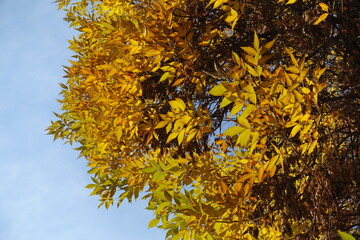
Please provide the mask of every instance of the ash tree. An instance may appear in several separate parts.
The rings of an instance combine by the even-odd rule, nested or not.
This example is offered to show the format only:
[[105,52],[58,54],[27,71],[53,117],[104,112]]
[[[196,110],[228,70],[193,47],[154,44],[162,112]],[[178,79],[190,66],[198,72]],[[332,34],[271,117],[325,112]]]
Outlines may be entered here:
[[360,197],[360,81],[359,77],[360,47],[360,2],[356,0],[209,0],[57,0],[58,8],[66,11],[66,21],[79,32],[69,43],[74,55],[65,69],[66,74],[60,95],[61,110],[47,130],[55,139],[60,138],[71,144],[76,142],[81,156],[87,159],[92,182],[87,186],[106,208],[136,199],[142,192],[155,216],[148,227],[159,227],[167,231],[166,238],[174,240],[249,239],[338,239],[337,230],[343,238],[360,237],[359,201]]

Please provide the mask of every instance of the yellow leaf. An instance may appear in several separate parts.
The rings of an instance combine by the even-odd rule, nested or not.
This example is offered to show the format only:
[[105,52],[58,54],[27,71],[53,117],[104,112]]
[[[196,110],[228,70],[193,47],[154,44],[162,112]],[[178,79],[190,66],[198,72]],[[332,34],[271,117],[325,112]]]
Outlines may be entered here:
[[160,121],[155,127],[155,129],[157,129],[165,127],[169,122],[167,121]]
[[172,87],[176,86],[182,83],[185,79],[186,78],[180,78],[176,80],[172,85]]
[[193,128],[193,129],[190,130],[186,138],[185,144],[186,143],[187,143],[191,141],[195,136],[198,132],[197,130]]
[[325,82],[323,83],[321,83],[317,85],[315,85],[315,89],[316,93],[317,93],[324,89],[327,85]]
[[186,115],[185,115],[181,117],[180,121],[183,125],[187,125],[190,121],[192,118],[190,116]]
[[297,67],[299,67],[298,63],[291,51],[288,49],[286,49],[288,54],[289,54],[290,57],[293,64]]
[[172,124],[168,124],[166,127],[166,133],[169,133],[172,128]]
[[221,82],[220,84],[212,88],[209,92],[209,94],[213,95],[214,96],[223,96],[223,95],[227,90],[223,85]]
[[260,44],[258,36],[256,32],[254,30],[254,47],[257,52],[259,52],[259,48]]
[[253,132],[252,135],[252,137],[250,149],[250,151],[249,149],[250,156],[256,147],[259,140],[259,136],[260,136],[259,132]]
[[255,91],[251,84],[248,84],[245,88],[244,86],[244,90],[248,93],[249,93],[249,99],[251,102],[251,103],[255,104],[257,103],[257,99]]
[[151,57],[160,55],[162,53],[160,51],[152,49],[151,49],[145,53],[146,58],[147,57]]
[[325,20],[329,14],[327,13],[325,13],[321,15],[313,24],[313,25],[317,25],[321,22]]
[[257,54],[256,50],[254,48],[250,47],[241,47],[241,49],[245,51],[247,53],[253,56],[256,56]]
[[224,20],[228,23],[232,23],[238,16],[238,13],[232,8],[231,9],[228,13],[228,15],[226,19]]
[[306,125],[300,133],[300,137],[303,137],[305,133],[306,134],[311,128],[312,126],[313,125],[310,124]]
[[235,61],[239,66],[241,62],[240,59],[240,58],[237,53],[233,52],[232,51],[232,55]]
[[92,33],[92,29],[88,28],[83,28],[79,31],[90,33]]
[[258,183],[261,183],[264,177],[264,166],[260,168],[258,172]]
[[264,64],[275,55],[273,54],[270,54],[266,55],[260,58],[258,62],[259,65],[263,65]]
[[230,137],[238,134],[245,130],[243,127],[237,126],[231,126],[233,127],[229,127],[223,134],[224,135],[230,136]]
[[203,41],[208,41],[212,39],[218,35],[218,30],[216,29],[214,29],[212,30],[206,34],[200,39]]
[[236,27],[237,22],[239,19],[240,18],[236,18],[231,25],[231,29],[234,29],[235,25]]
[[261,47],[260,51],[260,55],[262,55],[270,50],[274,43],[275,43],[276,39],[276,38],[272,40],[273,41],[268,42],[263,46]]
[[246,147],[249,141],[249,140],[251,133],[251,129],[247,129],[240,133],[240,134],[237,140],[236,144],[239,144],[240,147]]
[[244,118],[240,116],[237,118],[238,123],[242,126],[242,127],[250,129],[251,127],[251,126],[246,118]]
[[293,92],[296,99],[296,101],[300,102],[300,103],[304,101],[303,96],[303,95],[296,90],[293,91],[295,92]]
[[290,0],[285,4],[292,4],[296,2],[298,0]]
[[256,106],[252,104],[248,104],[248,105],[244,111],[242,112],[241,116],[245,118],[251,114],[256,108]]
[[112,68],[108,74],[107,73],[107,78],[109,78],[118,73],[118,70],[116,68]]
[[324,3],[319,3],[319,5],[323,11],[328,12],[328,5]]
[[272,157],[269,161],[268,166],[267,164],[267,169],[270,170],[274,167],[276,166],[276,164],[280,157],[280,155],[276,155]]
[[113,31],[117,29],[113,28],[115,27],[110,24],[106,22],[103,22],[99,25],[109,30],[113,30]]
[[175,163],[176,162],[180,164],[184,164],[189,163],[189,160],[184,158],[177,158],[179,159],[175,159]]
[[220,185],[222,193],[227,193],[228,189],[228,187],[224,181],[220,181]]
[[171,133],[168,137],[166,141],[166,143],[168,143],[172,140],[176,138],[178,136],[179,132],[175,132]]
[[272,143],[270,144],[273,146],[276,153],[280,154],[280,151],[278,147]]
[[250,173],[246,174],[240,177],[237,181],[237,183],[240,183],[250,178],[254,177],[254,174],[253,173]]
[[174,123],[174,125],[173,130],[177,132],[184,128],[184,126],[181,121],[182,120],[176,120]]
[[184,111],[186,107],[185,103],[184,102],[181,98],[176,98],[176,102],[178,103],[181,110]]
[[[111,70],[115,67],[109,64],[102,64],[104,65],[100,65],[99,64],[98,69],[105,70]],[[70,62],[72,62],[71,60]]]
[[155,227],[159,222],[160,220],[160,218],[156,218],[154,219],[153,219],[149,222],[148,227],[149,228]]
[[233,102],[228,99],[230,98],[224,97],[222,100],[221,104],[220,104],[219,108],[222,108],[230,104],[231,103]]
[[240,182],[236,182],[233,186],[234,190],[238,193],[240,192],[242,188],[242,184]]
[[315,70],[315,75],[318,80],[325,71],[326,71],[326,67],[324,68]]
[[[305,77],[310,69],[310,67],[303,69],[300,73],[300,77],[303,78]],[[300,63],[300,70],[302,66]]]
[[286,69],[286,70],[293,73],[300,73],[299,69],[297,69],[299,68],[295,66],[291,66]]
[[293,127],[289,137],[290,138],[294,137],[299,131],[302,126],[303,125],[298,124]]
[[255,173],[255,170],[245,165],[244,168],[245,171],[249,173]]
[[214,9],[217,8],[222,4],[227,2],[227,0],[216,0],[213,7]]
[[302,87],[301,89],[304,94],[309,94],[310,93],[310,89],[305,87]]
[[230,112],[230,116],[231,116],[238,113],[239,112],[243,109],[243,103],[237,102],[237,104],[236,102]]
[[170,73],[169,72],[165,72],[161,77],[159,81],[160,82],[164,81],[169,77]]
[[183,141],[183,140],[185,133],[185,129],[182,129],[179,133],[177,137],[178,143],[179,146]]
[[184,111],[186,107],[186,106],[182,99],[178,98],[174,99],[176,100],[170,101],[169,102],[169,103],[174,110],[179,110]]
[[311,154],[314,150],[317,144],[318,140],[314,140],[310,145],[309,147],[308,154]]
[[270,169],[269,172],[269,176],[272,177],[275,175],[276,171],[276,169],[278,168],[274,167]]
[[253,70],[255,69],[250,66],[251,65],[246,64],[247,68],[248,68],[248,72],[252,75],[256,77],[258,77],[259,76],[257,72],[258,71]]

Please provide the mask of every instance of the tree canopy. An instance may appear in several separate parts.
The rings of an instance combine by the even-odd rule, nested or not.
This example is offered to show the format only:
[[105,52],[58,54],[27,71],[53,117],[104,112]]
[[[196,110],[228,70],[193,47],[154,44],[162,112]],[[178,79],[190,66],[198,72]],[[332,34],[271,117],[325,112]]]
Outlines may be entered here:
[[360,159],[360,68],[360,2],[356,0],[209,0],[57,0],[58,8],[66,11],[66,21],[80,33],[69,42],[74,55],[65,69],[67,82],[61,84],[61,111],[48,129],[49,133],[70,143],[77,143],[81,156],[87,159],[93,182],[87,186],[106,208],[126,200],[131,201],[144,192],[148,207],[155,215],[148,227],[157,226],[166,230],[168,239],[176,240],[181,239],[336,239],[338,230],[360,237]]

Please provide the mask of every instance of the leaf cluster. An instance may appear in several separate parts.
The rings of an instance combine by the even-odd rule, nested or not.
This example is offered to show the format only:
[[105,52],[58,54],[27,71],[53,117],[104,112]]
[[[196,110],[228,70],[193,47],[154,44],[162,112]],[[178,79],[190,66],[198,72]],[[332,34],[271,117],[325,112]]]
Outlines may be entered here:
[[359,236],[360,167],[359,68],[360,57],[359,18],[359,2],[354,0],[342,1],[298,1],[178,0],[87,0],[79,1],[57,0],[58,6],[67,12],[66,21],[80,33],[69,42],[74,55],[65,69],[67,82],[62,85],[61,100],[62,111],[48,129],[49,133],[70,143],[79,143],[80,155],[88,160],[93,183],[88,186],[106,208],[126,200],[131,201],[144,192],[149,203],[148,209],[154,211],[156,217],[149,223],[149,227],[157,226],[166,230],[169,239],[336,239],[338,229]]

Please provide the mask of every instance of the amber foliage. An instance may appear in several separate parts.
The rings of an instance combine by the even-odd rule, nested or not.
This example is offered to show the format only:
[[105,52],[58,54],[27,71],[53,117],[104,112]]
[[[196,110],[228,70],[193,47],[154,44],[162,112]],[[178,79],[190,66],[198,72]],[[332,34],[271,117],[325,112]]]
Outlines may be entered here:
[[360,156],[360,83],[359,78],[360,44],[359,2],[350,0],[319,1],[315,0],[289,1],[257,0],[85,0],[79,1],[57,0],[58,5],[67,12],[66,19],[80,34],[68,42],[75,55],[65,69],[67,82],[62,84],[61,100],[62,111],[47,130],[56,137],[79,144],[80,155],[88,160],[93,183],[88,186],[106,207],[135,199],[143,192],[155,217],[148,225],[166,229],[168,239],[336,239],[337,230],[359,234]]

